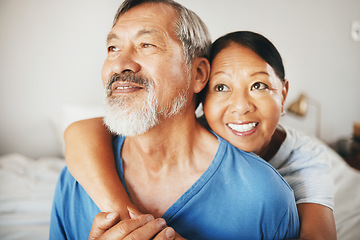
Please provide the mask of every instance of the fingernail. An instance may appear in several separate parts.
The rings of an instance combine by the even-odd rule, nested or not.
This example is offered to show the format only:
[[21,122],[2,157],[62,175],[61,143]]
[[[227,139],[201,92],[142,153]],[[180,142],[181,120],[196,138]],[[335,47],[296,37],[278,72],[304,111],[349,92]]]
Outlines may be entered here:
[[155,219],[154,218],[152,215],[148,215],[146,218],[147,222],[149,222]]
[[169,239],[174,239],[175,237],[175,232],[173,228],[169,227],[168,227],[165,232],[166,237]]
[[158,220],[159,225],[163,228],[167,227],[166,226],[166,221],[164,219],[160,218]]
[[108,213],[106,217],[108,219],[113,219],[117,214],[117,212],[110,212],[112,213]]

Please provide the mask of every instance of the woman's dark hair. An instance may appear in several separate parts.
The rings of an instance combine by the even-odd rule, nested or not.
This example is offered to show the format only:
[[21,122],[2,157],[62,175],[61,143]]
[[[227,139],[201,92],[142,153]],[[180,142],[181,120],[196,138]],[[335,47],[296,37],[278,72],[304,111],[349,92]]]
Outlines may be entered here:
[[[279,79],[285,82],[285,72],[282,59],[280,54],[274,45],[266,38],[260,34],[254,32],[248,31],[237,31],[225,35],[217,39],[212,45],[209,60],[211,64],[219,52],[227,47],[233,43],[238,44],[251,50],[254,52],[270,65],[274,70]],[[203,102],[208,87],[208,83],[205,88],[200,92],[198,98],[199,102]]]
[[209,61],[211,63],[218,53],[232,43],[236,43],[253,51],[268,63],[272,67],[279,78],[284,82],[285,76],[285,72],[281,56],[275,46],[266,38],[260,34],[254,32],[246,31],[237,31],[225,35],[217,39],[212,45]]

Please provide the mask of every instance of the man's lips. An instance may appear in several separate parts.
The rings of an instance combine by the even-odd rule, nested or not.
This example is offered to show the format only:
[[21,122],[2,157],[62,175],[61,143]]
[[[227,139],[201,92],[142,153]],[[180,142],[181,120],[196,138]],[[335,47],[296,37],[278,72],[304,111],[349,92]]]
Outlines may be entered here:
[[144,86],[135,83],[129,82],[117,81],[119,82],[114,82],[111,87],[112,94],[121,93],[128,93],[137,91],[141,89],[144,89]]
[[227,125],[235,134],[240,135],[247,135],[251,134],[256,131],[256,127],[258,124],[258,122],[250,122],[248,123],[228,123]]

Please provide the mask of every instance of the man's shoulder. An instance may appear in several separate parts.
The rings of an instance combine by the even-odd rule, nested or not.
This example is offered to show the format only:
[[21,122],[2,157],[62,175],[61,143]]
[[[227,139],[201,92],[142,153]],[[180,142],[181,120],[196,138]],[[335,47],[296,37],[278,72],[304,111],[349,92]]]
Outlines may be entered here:
[[[287,231],[296,233],[298,227],[297,212],[294,198],[292,190],[275,169],[259,157],[251,153],[248,153],[238,149],[224,140],[220,140],[220,146],[213,162],[198,183],[201,183],[201,191],[194,187],[192,191],[198,193],[193,195],[191,199],[180,213],[191,211],[191,216],[185,214],[186,217],[199,216],[196,219],[188,222],[197,222],[197,228],[204,230],[199,232],[200,236],[205,232],[215,238],[224,238],[225,231],[227,239],[235,239],[239,236],[247,236],[247,238],[257,239],[262,237],[274,239],[274,236],[278,236],[283,239],[286,235]],[[297,234],[289,234],[290,238]]]
[[222,147],[223,154],[223,158],[224,164],[231,164],[234,166],[236,166],[234,170],[245,176],[249,179],[256,179],[255,183],[263,182],[260,185],[265,187],[268,183],[269,184],[276,182],[281,186],[286,189],[292,192],[291,188],[288,184],[275,168],[259,156],[253,153],[246,152],[239,149],[234,146],[227,141],[223,140],[223,142],[220,147]]
[[230,143],[225,140],[220,138],[219,141],[220,141],[219,152],[223,152],[224,158],[230,158],[234,161],[241,161],[246,162],[250,165],[247,166],[245,165],[242,167],[250,167],[250,166],[262,168],[268,168],[276,171],[274,168],[259,156],[254,153],[250,152],[246,152],[234,146]]

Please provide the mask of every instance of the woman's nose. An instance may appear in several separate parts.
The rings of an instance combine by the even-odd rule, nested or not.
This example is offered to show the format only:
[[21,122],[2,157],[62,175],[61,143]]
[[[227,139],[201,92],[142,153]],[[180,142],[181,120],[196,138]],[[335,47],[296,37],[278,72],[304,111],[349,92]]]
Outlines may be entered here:
[[231,113],[242,115],[255,111],[255,106],[252,100],[251,96],[245,93],[234,93],[230,100],[230,106],[229,108]]

